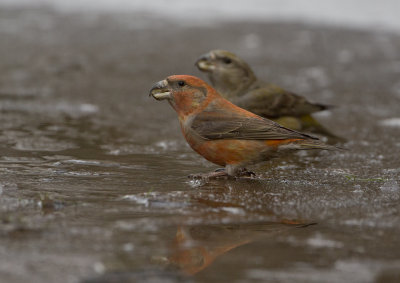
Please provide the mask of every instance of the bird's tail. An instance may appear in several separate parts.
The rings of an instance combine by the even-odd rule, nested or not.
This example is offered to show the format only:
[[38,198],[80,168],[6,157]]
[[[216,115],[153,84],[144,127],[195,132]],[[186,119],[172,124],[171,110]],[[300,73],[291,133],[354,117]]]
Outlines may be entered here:
[[313,149],[326,150],[345,150],[345,148],[342,148],[334,145],[330,145],[325,143],[320,140],[316,139],[310,139],[297,139],[283,140],[277,141],[273,141],[276,143],[271,143],[271,141],[267,141],[268,146],[275,145],[279,145],[279,149],[283,149],[283,150],[287,149],[298,150],[309,150]]
[[329,110],[333,109],[337,107],[336,105],[329,105],[317,103],[313,103],[314,105],[319,107],[320,109],[320,111]]
[[328,150],[341,150],[344,149],[336,146],[326,144],[321,141],[317,140],[302,140],[297,143],[298,147],[298,149],[305,150],[313,149]]
[[332,133],[322,125],[309,114],[301,117],[302,131],[315,133],[316,134],[320,134],[327,137],[331,142],[346,142],[346,139],[338,136]]

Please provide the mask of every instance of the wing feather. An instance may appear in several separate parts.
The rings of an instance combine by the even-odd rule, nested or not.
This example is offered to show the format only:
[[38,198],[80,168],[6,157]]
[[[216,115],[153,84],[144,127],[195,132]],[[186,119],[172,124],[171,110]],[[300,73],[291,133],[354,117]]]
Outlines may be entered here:
[[243,108],[247,109],[252,112],[264,117],[275,118],[283,116],[294,116],[298,117],[320,111],[331,108],[333,107],[331,106],[310,102],[303,97],[287,91],[277,86],[270,84],[261,84],[261,85],[254,88],[244,95],[233,99],[234,103]]
[[212,109],[207,109],[196,115],[191,124],[191,128],[200,136],[208,140],[225,139],[259,140],[272,140],[295,139],[318,139],[313,137],[285,128],[270,120],[266,119],[246,116],[240,113],[238,114],[232,111],[226,110],[218,110],[210,108]]

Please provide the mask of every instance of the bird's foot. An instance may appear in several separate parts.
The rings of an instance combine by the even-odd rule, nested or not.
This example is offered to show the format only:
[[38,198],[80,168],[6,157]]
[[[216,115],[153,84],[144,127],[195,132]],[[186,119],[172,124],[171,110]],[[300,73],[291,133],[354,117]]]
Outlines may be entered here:
[[188,178],[193,179],[199,179],[206,180],[215,179],[219,179],[224,178],[222,179],[227,179],[229,176],[223,168],[221,168],[209,173],[199,174],[190,174],[188,177]]
[[238,170],[236,174],[236,177],[240,178],[241,177],[247,177],[252,178],[256,176],[256,174],[254,172],[250,171],[245,168],[241,168],[243,169]]
[[242,178],[252,178],[256,176],[255,172],[249,171],[245,168],[239,169],[241,170],[236,171],[234,176],[230,176],[226,171],[225,168],[219,168],[214,171],[209,173],[199,174],[190,174],[187,178],[194,179],[200,179],[204,180],[217,179],[222,179],[237,178],[235,179]]

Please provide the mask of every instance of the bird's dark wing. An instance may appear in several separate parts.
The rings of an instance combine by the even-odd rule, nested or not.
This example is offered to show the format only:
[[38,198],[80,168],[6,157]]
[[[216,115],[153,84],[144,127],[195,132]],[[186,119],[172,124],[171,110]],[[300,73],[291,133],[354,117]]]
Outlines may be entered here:
[[307,135],[285,128],[274,122],[267,119],[248,116],[230,111],[226,109],[216,109],[208,108],[196,115],[191,124],[191,128],[200,136],[208,140],[223,139],[259,140],[272,140],[295,139],[317,139]]
[[287,91],[275,85],[258,82],[256,86],[245,94],[241,96],[233,98],[232,101],[237,105],[254,113],[263,117],[272,118],[277,118],[283,116],[294,116],[298,117],[331,108],[332,106],[309,102],[306,98]]

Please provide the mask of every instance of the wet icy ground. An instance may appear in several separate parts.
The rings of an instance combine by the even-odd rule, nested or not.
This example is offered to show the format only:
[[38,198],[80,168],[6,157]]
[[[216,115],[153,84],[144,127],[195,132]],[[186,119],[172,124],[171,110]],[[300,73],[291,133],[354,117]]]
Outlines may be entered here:
[[[47,8],[2,9],[0,13],[0,269],[0,279],[7,282],[94,282],[159,280],[163,282],[187,281],[204,282],[263,282],[267,281],[334,282],[396,282],[400,275],[399,205],[400,189],[400,36],[389,32],[369,31],[300,24],[230,22],[201,26],[169,21],[143,14],[123,14],[59,13]],[[302,94],[313,100],[339,106],[335,110],[319,114],[317,118],[334,132],[348,139],[345,152],[299,153],[283,159],[277,159],[255,169],[260,177],[255,180],[191,182],[185,177],[191,173],[206,172],[216,168],[188,148],[181,135],[175,114],[166,103],[158,103],[148,97],[148,91],[154,82],[172,74],[191,74],[202,76],[192,64],[199,55],[213,48],[225,48],[238,53],[252,65],[259,76]]]

